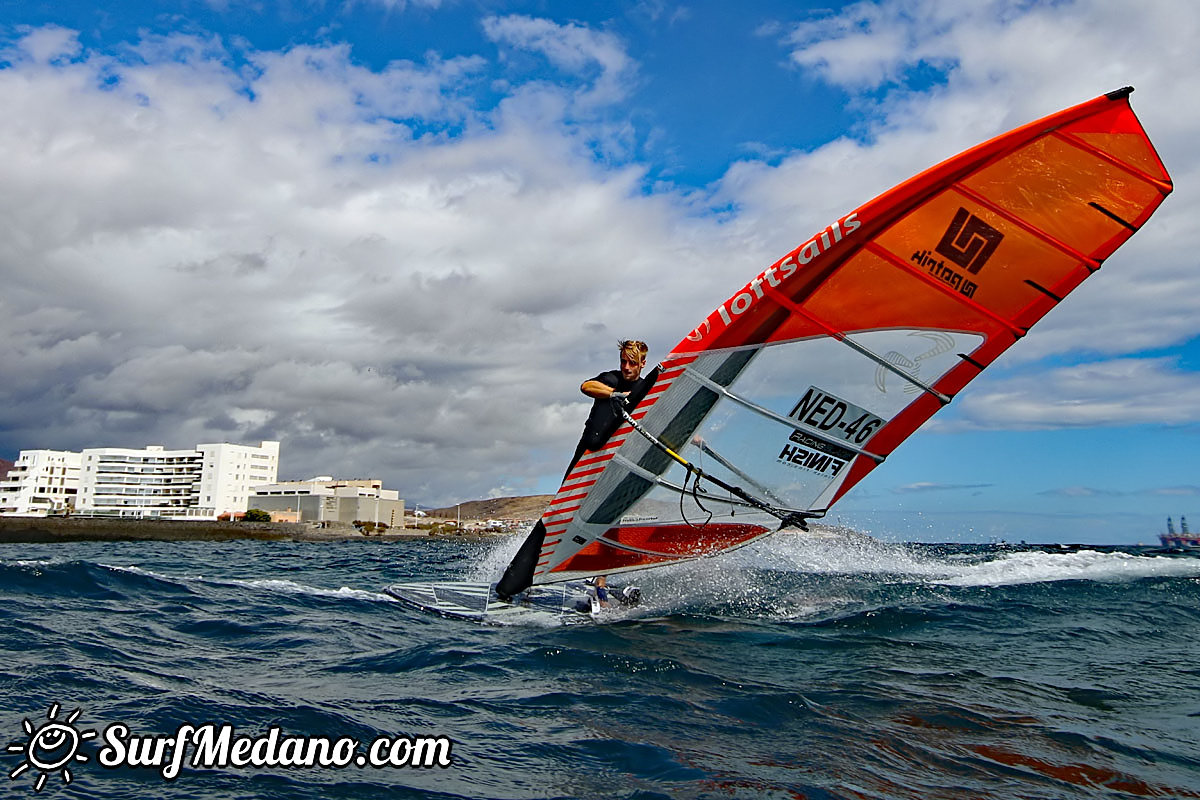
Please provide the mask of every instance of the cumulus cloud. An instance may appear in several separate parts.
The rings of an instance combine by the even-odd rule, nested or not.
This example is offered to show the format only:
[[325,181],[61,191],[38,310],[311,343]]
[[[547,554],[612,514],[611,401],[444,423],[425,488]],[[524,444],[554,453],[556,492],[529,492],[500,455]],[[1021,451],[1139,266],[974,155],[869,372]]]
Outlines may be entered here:
[[409,7],[436,9],[441,6],[443,0],[347,0],[348,7],[352,7],[356,4],[360,3],[367,6],[378,6],[390,12],[402,12]]
[[[1168,358],[1139,359],[1143,351],[1178,345],[1200,334],[1196,171],[1193,141],[1200,108],[1184,75],[1200,71],[1197,12],[1176,4],[902,1],[855,5],[776,28],[796,70],[840,88],[864,122],[844,137],[772,160],[743,159],[711,187],[646,186],[647,154],[637,148],[635,91],[643,68],[625,40],[601,27],[522,16],[482,18],[486,51],[367,67],[348,45],[302,43],[270,52],[201,32],[141,36],[116,46],[90,49],[72,30],[51,26],[17,29],[0,47],[0,186],[0,452],[24,448],[283,440],[283,470],[290,475],[377,473],[411,498],[437,502],[525,491],[561,471],[587,408],[575,388],[587,374],[615,365],[615,339],[638,335],[660,355],[750,276],[830,221],[924,167],[1009,127],[1130,82],[1140,87],[1133,101],[1180,186],[1151,224],[957,402],[959,425],[1000,428],[1193,422],[1198,390],[1193,374]],[[1066,354],[1079,366],[1038,367],[1034,360]]]
[[992,484],[983,483],[979,484],[954,484],[927,482],[916,482],[895,487],[892,491],[899,494],[939,492],[946,491],[975,490],[989,488]]
[[616,36],[573,23],[559,24],[547,19],[512,15],[503,17],[493,16],[483,20],[484,31],[491,40],[523,50],[540,54],[559,70],[587,80],[587,85],[576,91],[575,98],[578,105],[589,109],[610,104],[626,97],[636,73],[636,63]]
[[794,48],[790,53],[793,63],[833,83],[852,88],[870,88],[900,81],[906,71],[923,63],[945,64],[954,56],[951,50],[938,46],[937,32],[945,30],[952,12],[936,2],[878,3],[859,2],[840,11],[805,20],[792,27],[786,38]]
[[1135,496],[1168,497],[1190,497],[1200,495],[1200,487],[1187,485],[1159,487],[1126,490],[1105,489],[1082,486],[1062,487],[1038,492],[1043,496],[1073,499],[1082,498],[1126,497]]
[[[70,31],[25,31],[4,53],[0,97],[13,112],[0,123],[0,179],[7,189],[0,201],[0,326],[7,345],[0,354],[0,424],[10,449],[282,439],[284,471],[290,475],[383,473],[402,490],[444,499],[482,495],[500,486],[529,490],[543,473],[557,473],[584,416],[579,371],[611,368],[619,336],[638,335],[664,351],[713,301],[679,307],[680,317],[651,312],[669,266],[693,262],[730,244],[689,222],[679,197],[642,195],[637,167],[600,169],[573,135],[505,111],[473,108],[463,99],[483,64],[480,57],[395,63],[375,72],[355,63],[347,46],[297,46],[281,52],[238,51],[215,37],[147,36],[115,54],[82,50]],[[451,136],[437,133],[447,125],[467,132]]]
[[1143,359],[1125,358],[1036,371],[1005,378],[987,378],[958,400],[956,422],[946,423],[949,428],[1037,429],[1151,424],[1183,425],[1200,421],[1200,375],[1180,369],[1175,359],[1160,357]]
[[1079,486],[1064,487],[1038,492],[1042,496],[1077,499],[1078,498],[1113,497],[1121,497],[1130,494],[1129,492],[1107,489],[1102,489]]

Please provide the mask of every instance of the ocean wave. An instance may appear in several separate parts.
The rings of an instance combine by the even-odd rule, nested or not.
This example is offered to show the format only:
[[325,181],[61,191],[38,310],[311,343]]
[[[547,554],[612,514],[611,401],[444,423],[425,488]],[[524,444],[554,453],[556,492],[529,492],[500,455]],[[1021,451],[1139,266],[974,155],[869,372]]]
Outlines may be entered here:
[[1148,578],[1177,577],[1200,577],[1200,559],[1180,558],[1158,555],[1142,555],[1119,552],[1107,552],[1086,549],[1073,552],[1022,551],[1004,554],[997,558],[962,567],[960,574],[940,579],[936,582],[954,586],[997,586],[1074,580],[1103,581],[1124,581]]
[[114,571],[143,576],[160,581],[182,585],[189,583],[239,587],[269,592],[318,597],[361,600],[375,602],[395,602],[394,598],[383,593],[342,586],[337,589],[313,586],[286,579],[256,579],[212,578],[199,575],[187,576],[174,576],[135,566],[123,566],[100,564],[106,569]]
[[289,580],[271,579],[250,579],[221,581],[227,585],[241,586],[265,591],[325,598],[346,599],[393,603],[395,599],[384,593],[351,588],[344,586],[334,589],[312,586]]
[[0,683],[0,731],[14,741],[54,703],[82,710],[81,727],[121,722],[138,734],[171,734],[181,723],[227,723],[249,737],[277,727],[292,736],[348,736],[365,743],[379,735],[446,735],[454,740],[454,766],[444,770],[188,769],[169,786],[152,770],[80,764],[63,795],[133,797],[170,793],[181,798],[532,797],[866,797],[882,799],[1196,797],[1200,768],[1195,751],[1195,644],[1200,632],[1200,559],[1134,550],[916,546],[789,537],[725,557],[612,578],[641,585],[646,604],[609,624],[540,629],[483,627],[405,609],[380,592],[393,581],[447,579],[507,545],[449,541],[327,550],[250,542],[216,547],[160,543],[121,548],[84,545],[28,551],[0,565],[8,625],[0,626],[0,648],[10,663]]

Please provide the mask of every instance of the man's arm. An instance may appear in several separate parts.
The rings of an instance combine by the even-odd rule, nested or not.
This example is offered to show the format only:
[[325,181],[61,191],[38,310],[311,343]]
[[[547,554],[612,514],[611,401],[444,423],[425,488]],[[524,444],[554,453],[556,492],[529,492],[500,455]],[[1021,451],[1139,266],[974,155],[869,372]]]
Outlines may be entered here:
[[611,397],[615,390],[615,388],[599,380],[591,379],[583,383],[580,388],[582,393],[594,399],[603,399]]
[[620,379],[619,374],[614,372],[604,372],[582,383],[580,387],[582,394],[594,399],[607,399],[615,392]]

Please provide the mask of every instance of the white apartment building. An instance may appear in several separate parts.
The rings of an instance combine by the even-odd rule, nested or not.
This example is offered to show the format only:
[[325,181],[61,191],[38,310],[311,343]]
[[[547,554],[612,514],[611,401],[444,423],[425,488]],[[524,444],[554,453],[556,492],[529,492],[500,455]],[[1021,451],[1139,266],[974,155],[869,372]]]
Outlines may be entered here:
[[45,516],[51,513],[61,513],[75,505],[79,483],[81,454],[69,451],[41,450],[24,450],[19,456],[6,478],[0,479],[0,515],[11,516]]
[[196,449],[204,456],[200,485],[200,507],[214,508],[217,516],[226,513],[244,513],[248,508],[248,502],[254,487],[277,482],[280,442],[265,441],[258,447],[229,444],[199,444]]
[[224,514],[239,514],[245,511],[253,486],[276,482],[278,472],[279,442],[264,441],[257,447],[224,443],[199,445],[193,450],[166,450],[161,445],[139,449],[117,448],[91,448],[82,450],[76,504],[77,514],[129,517],[215,519]]
[[78,513],[130,517],[157,516],[206,516],[200,510],[197,485],[201,469],[201,454],[194,450],[166,450],[160,446],[150,446],[142,449],[120,448],[90,448],[82,451],[80,487],[76,505]]

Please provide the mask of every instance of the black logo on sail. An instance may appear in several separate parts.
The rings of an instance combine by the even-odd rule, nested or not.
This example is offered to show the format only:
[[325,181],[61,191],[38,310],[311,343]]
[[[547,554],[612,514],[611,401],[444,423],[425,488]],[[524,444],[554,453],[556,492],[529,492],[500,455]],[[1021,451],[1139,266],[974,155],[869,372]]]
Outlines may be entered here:
[[1002,233],[989,225],[981,219],[971,214],[964,208],[960,208],[955,215],[951,224],[937,246],[936,251],[954,263],[965,268],[970,274],[977,274],[994,252],[1004,237]]

